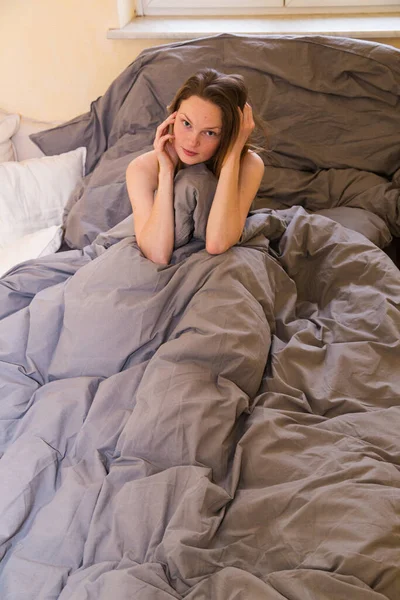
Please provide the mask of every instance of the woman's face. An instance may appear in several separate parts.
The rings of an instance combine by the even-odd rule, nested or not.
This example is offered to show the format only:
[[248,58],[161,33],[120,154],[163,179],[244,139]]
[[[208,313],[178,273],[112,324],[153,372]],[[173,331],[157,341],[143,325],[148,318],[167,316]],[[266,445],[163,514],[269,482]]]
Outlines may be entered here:
[[177,114],[174,125],[174,143],[175,149],[180,159],[184,164],[189,165],[197,164],[209,160],[216,152],[220,143],[222,130],[222,111],[218,106],[197,96],[193,96],[181,102]]

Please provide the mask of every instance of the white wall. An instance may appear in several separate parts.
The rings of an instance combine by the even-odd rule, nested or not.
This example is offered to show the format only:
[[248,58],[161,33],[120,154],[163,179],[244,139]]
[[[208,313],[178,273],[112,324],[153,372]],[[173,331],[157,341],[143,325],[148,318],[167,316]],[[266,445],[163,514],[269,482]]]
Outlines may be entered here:
[[106,35],[109,27],[119,27],[118,0],[0,0],[0,108],[41,120],[66,120],[87,111],[91,101],[102,95],[113,80],[145,47],[166,43],[166,40],[107,40]]

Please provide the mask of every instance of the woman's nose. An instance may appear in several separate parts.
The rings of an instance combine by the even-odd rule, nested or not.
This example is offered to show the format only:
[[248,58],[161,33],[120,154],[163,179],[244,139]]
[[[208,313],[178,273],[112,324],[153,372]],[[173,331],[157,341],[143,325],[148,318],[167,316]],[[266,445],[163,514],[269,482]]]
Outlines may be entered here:
[[191,134],[190,141],[193,147],[197,147],[199,145],[200,141],[199,134],[192,132]]

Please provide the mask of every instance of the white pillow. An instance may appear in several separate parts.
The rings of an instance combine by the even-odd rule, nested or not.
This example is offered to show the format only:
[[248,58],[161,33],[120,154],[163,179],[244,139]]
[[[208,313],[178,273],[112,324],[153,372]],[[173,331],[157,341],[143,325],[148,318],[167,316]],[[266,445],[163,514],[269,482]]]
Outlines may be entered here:
[[16,133],[19,127],[20,123],[20,119],[19,115],[15,114],[10,114],[0,120],[0,162],[11,161],[16,161],[16,154],[14,146],[11,140],[12,136]]
[[2,249],[0,249],[0,277],[16,265],[22,262],[51,254],[57,251],[60,247],[62,243],[63,230],[61,226],[54,225],[50,227],[25,236],[16,240]]
[[61,225],[64,208],[72,192],[85,173],[86,148],[82,147],[60,155],[29,159],[19,162],[10,162],[0,163],[0,249],[21,237],[53,225]]

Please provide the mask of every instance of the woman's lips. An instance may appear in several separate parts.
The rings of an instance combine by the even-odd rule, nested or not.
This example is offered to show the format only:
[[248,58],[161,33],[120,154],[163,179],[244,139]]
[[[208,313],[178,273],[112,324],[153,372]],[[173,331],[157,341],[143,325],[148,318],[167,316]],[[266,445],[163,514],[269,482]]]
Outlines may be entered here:
[[197,152],[193,152],[185,149],[186,148],[182,148],[183,152],[188,156],[192,157],[198,154]]

